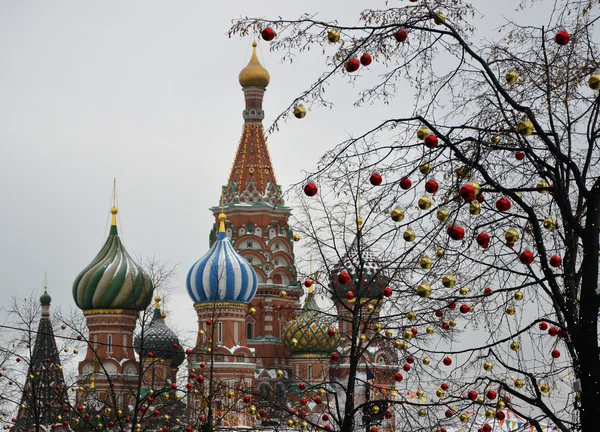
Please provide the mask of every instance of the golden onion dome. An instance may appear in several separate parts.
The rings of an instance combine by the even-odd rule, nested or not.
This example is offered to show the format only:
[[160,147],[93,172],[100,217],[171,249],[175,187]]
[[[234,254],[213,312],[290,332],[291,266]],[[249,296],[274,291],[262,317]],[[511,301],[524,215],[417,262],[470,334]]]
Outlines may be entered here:
[[257,45],[254,41],[252,45],[253,49],[253,52],[250,60],[248,64],[239,74],[239,83],[244,88],[253,87],[266,88],[270,81],[270,76],[268,72],[261,64],[258,59],[256,52]]

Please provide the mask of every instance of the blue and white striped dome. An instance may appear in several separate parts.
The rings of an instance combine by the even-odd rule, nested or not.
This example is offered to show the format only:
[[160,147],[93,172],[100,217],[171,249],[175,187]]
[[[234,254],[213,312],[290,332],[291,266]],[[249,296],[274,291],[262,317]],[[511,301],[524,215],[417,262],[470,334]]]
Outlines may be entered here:
[[221,213],[219,217],[220,227],[217,240],[208,252],[193,265],[188,274],[186,283],[189,295],[195,303],[212,302],[230,302],[249,303],[256,293],[258,281],[257,275],[251,265],[240,255],[236,252],[225,232],[225,214]]

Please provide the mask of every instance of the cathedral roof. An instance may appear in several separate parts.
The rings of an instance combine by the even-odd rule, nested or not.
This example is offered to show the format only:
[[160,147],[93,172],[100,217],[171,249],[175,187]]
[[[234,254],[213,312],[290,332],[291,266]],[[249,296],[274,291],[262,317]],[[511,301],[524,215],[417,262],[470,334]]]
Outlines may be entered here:
[[258,283],[257,275],[252,267],[233,247],[225,231],[225,214],[221,213],[219,217],[220,225],[217,241],[213,244],[209,251],[192,266],[187,277],[187,287],[189,295],[195,303],[214,302],[230,302],[249,303],[255,295]]
[[94,309],[123,309],[141,311],[148,307],[152,299],[153,285],[151,279],[131,257],[127,252],[118,234],[116,219],[117,207],[111,208],[112,222],[109,235],[102,248],[92,261],[75,279],[72,290],[74,299],[77,306],[84,311]]
[[155,297],[156,304],[151,321],[148,325],[143,328],[141,334],[136,335],[134,342],[135,350],[143,357],[147,357],[150,352],[153,354],[153,358],[164,359],[175,359],[181,351],[180,343],[177,335],[165,324],[160,308],[160,297]]
[[266,88],[270,81],[270,76],[267,70],[263,67],[258,59],[256,52],[257,45],[255,41],[252,45],[253,46],[253,50],[251,58],[247,66],[240,71],[239,76],[239,83],[244,88],[255,87],[262,88]]

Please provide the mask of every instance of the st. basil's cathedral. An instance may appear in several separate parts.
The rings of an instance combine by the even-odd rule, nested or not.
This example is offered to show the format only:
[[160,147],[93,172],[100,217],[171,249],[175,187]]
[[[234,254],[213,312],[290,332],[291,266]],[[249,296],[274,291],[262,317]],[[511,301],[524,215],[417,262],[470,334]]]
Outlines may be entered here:
[[[345,362],[351,333],[347,293],[354,286],[339,284],[338,274],[343,271],[355,276],[360,271],[370,283],[363,295],[379,299],[387,283],[376,257],[358,247],[359,235],[335,269],[329,287],[337,312],[337,318],[328,318],[320,309],[310,280],[300,282],[295,264],[294,241],[298,240],[288,223],[292,209],[286,206],[271,162],[263,128],[263,98],[270,81],[269,72],[259,63],[254,42],[251,60],[238,76],[245,100],[243,129],[227,183],[222,188],[219,202],[210,208],[216,220],[210,234],[210,249],[190,267],[185,284],[198,318],[198,332],[194,348],[185,349],[174,332],[168,327],[151,279],[126,251],[118,233],[116,204],[111,209],[112,220],[109,235],[99,253],[75,279],[72,290],[75,303],[83,312],[88,330],[86,355],[78,367],[75,406],[82,420],[97,421],[110,428],[125,421],[134,430],[142,430],[145,411],[160,417],[165,425],[186,427],[191,432],[206,421],[222,427],[256,428],[277,422],[283,410],[295,409],[297,419],[287,420],[289,427],[302,426],[304,418],[326,427],[335,399],[331,395],[339,391],[347,380],[349,364]],[[370,384],[355,399],[358,405],[366,400],[389,399],[394,391],[398,359],[395,348],[380,346],[369,349],[358,369]],[[34,423],[28,418],[34,410],[25,385],[24,392],[14,430],[78,428],[71,423],[47,417]],[[33,375],[60,363],[52,331],[44,331],[36,343],[44,346],[47,363],[39,359],[31,363],[29,372]],[[49,326],[49,297],[46,292],[41,298],[43,314],[40,326]],[[378,431],[394,431],[394,417],[387,414],[378,427]],[[186,390],[177,387],[178,371],[185,362],[187,369]],[[155,307],[145,325],[138,325],[140,314],[149,309],[154,297]],[[64,382],[61,367],[55,368],[53,382]],[[379,313],[379,302],[370,310],[375,318]],[[169,402],[169,415],[159,410]],[[308,292],[302,304],[305,287]]]

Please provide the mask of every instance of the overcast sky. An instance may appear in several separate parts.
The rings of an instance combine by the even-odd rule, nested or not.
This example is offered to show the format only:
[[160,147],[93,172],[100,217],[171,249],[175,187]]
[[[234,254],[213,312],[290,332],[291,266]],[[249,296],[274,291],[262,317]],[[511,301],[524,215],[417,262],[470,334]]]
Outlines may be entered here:
[[[192,304],[185,291],[185,277],[190,266],[207,251],[212,219],[208,207],[218,204],[220,189],[227,179],[242,128],[243,95],[236,77],[249,60],[251,39],[227,38],[231,20],[239,16],[296,17],[305,12],[318,13],[321,19],[353,23],[366,2],[355,0],[284,2],[279,0],[207,2],[198,1],[84,2],[74,1],[0,1],[0,198],[2,205],[0,243],[0,292],[4,297],[41,292],[46,270],[54,306],[72,306],[71,288],[74,278],[95,256],[107,236],[113,177],[117,177],[121,234],[128,251],[178,264],[171,318],[180,328],[193,330],[196,324]],[[303,121],[291,120],[268,140],[277,180],[284,188],[302,178],[302,170],[311,170],[324,150],[353,133],[358,133],[403,106],[402,97],[391,106],[352,107],[352,94],[341,75],[328,91],[337,104],[334,109],[311,111]],[[280,64],[278,53],[269,53],[267,42],[259,41],[259,57],[272,76],[265,98],[266,125],[324,70],[324,60],[318,49],[300,57],[292,64]],[[500,15],[494,6],[505,2],[481,2],[481,12],[497,21]],[[368,2],[371,7],[385,7],[385,1]]]

